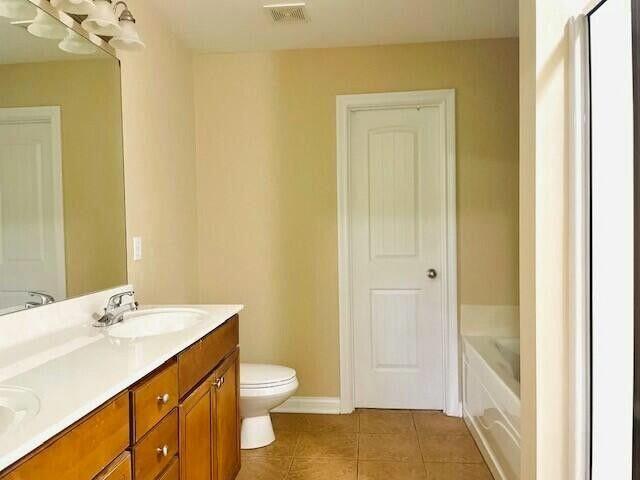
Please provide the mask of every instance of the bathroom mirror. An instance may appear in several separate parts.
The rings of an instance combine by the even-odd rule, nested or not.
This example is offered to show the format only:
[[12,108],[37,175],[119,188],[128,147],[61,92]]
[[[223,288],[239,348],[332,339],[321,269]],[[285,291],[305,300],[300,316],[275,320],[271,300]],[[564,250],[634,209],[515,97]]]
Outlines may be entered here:
[[85,39],[71,21],[66,27],[56,16],[55,10],[44,0],[0,0],[0,315],[105,289],[126,283],[126,249],[120,77],[120,62],[105,47]]

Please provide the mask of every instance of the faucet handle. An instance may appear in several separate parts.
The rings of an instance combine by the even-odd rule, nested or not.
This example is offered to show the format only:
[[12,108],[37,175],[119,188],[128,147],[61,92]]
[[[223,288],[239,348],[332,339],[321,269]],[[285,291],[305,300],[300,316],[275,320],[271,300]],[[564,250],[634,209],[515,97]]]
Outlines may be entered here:
[[[119,308],[122,304],[122,299],[127,296],[134,297],[135,293],[134,291],[124,291],[126,292],[121,292],[113,295],[109,298],[106,309],[107,311],[114,308]],[[134,304],[137,302],[133,302]]]

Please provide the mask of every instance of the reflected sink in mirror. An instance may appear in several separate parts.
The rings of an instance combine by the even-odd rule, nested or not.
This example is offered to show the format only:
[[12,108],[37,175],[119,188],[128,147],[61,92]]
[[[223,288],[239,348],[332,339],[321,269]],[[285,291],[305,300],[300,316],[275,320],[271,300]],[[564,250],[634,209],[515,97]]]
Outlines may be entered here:
[[37,415],[40,409],[40,402],[38,397],[30,390],[18,387],[6,386],[0,386],[0,435],[8,433],[20,424]]
[[194,326],[205,320],[208,315],[205,311],[194,309],[172,308],[165,308],[161,309],[156,309],[142,310],[125,314],[123,321],[106,329],[106,332],[109,336],[117,338],[137,338],[155,336],[178,332]]

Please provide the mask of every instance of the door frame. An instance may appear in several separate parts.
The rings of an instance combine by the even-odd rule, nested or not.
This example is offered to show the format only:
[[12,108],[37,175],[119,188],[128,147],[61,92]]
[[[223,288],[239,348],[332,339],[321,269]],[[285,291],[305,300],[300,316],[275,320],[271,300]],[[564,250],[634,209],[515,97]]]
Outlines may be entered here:
[[46,124],[50,125],[51,137],[51,151],[52,171],[55,179],[54,192],[54,203],[53,207],[55,227],[54,231],[57,254],[57,280],[59,292],[63,292],[65,299],[67,294],[66,275],[66,255],[64,229],[63,184],[62,152],[61,106],[42,106],[40,107],[24,107],[0,108],[0,125],[15,125]]
[[350,124],[351,114],[358,111],[404,108],[435,107],[439,108],[445,131],[443,137],[444,162],[441,180],[443,187],[443,226],[441,234],[443,241],[442,264],[442,277],[446,281],[442,292],[444,411],[447,415],[462,416],[460,386],[457,280],[456,152],[455,127],[455,89],[368,94],[342,95],[336,96],[338,224],[339,321],[340,357],[340,413],[351,413],[355,407],[354,321],[351,314],[352,306],[352,279],[349,188],[350,154]]

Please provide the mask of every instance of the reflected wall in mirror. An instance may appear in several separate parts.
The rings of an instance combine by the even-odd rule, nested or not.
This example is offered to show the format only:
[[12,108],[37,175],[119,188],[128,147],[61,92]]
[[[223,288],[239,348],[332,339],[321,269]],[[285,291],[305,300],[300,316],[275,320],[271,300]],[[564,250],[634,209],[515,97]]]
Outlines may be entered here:
[[120,67],[117,59],[73,31],[26,0],[0,0],[0,314],[101,290],[126,283],[126,248],[120,83]]

